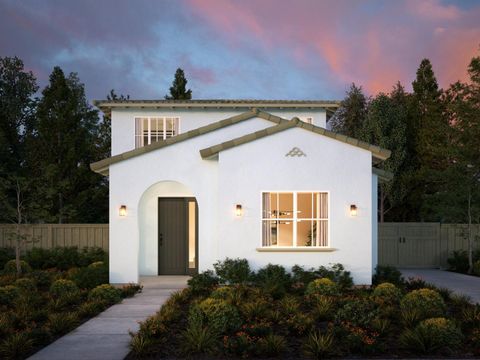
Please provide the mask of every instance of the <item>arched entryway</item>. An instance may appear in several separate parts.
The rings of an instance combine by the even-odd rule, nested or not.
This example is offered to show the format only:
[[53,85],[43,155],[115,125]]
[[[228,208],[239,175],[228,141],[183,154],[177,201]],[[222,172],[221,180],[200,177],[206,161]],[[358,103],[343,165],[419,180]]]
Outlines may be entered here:
[[139,227],[139,275],[190,275],[196,273],[198,268],[198,205],[195,197],[188,187],[176,181],[161,181],[148,188],[142,196],[139,205],[138,221]]

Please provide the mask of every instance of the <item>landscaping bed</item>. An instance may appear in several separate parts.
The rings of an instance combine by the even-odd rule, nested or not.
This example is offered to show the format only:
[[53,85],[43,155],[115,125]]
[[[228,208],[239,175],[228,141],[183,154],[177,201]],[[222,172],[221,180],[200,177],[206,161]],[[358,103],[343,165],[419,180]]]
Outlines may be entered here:
[[52,250],[34,249],[27,253],[21,263],[21,274],[17,273],[15,260],[9,260],[13,253],[8,249],[0,249],[3,270],[0,274],[0,359],[22,359],[27,357],[53,341],[127,296],[132,296],[140,290],[140,286],[132,284],[119,289],[108,284],[108,256],[102,249],[94,248],[79,250],[75,248],[57,248]]
[[399,272],[391,268],[380,268],[374,279],[376,286],[354,287],[349,273],[340,264],[308,271],[296,265],[289,273],[281,266],[269,265],[255,273],[251,272],[247,260],[228,259],[215,265],[215,272],[207,272],[194,276],[189,282],[189,287],[172,295],[159,312],[142,323],[138,333],[132,334],[130,358],[200,358],[207,359],[230,358],[279,358],[294,359],[303,358],[388,357],[474,357],[480,355],[480,307],[472,305],[466,298],[454,295],[449,290],[436,288],[418,279],[402,280]]

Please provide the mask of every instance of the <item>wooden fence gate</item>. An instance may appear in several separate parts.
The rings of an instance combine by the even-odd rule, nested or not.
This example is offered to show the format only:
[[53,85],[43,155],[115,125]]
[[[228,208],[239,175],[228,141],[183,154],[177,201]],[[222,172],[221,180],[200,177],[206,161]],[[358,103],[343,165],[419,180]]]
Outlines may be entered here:
[[[412,268],[416,267],[423,268],[448,267],[447,258],[452,255],[454,250],[468,250],[468,226],[464,224],[417,223],[378,223],[378,263],[381,265],[392,265],[398,267]],[[480,249],[480,225],[472,225],[472,236],[474,240],[474,249]]]

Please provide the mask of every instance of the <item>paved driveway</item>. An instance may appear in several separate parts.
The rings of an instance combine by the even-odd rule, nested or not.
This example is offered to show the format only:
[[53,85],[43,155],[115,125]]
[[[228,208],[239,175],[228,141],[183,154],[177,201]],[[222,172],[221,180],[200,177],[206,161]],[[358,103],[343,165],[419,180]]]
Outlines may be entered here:
[[439,287],[447,288],[458,294],[469,296],[474,303],[480,303],[480,277],[472,276],[436,269],[399,269],[406,280],[409,277],[419,277],[427,282]]

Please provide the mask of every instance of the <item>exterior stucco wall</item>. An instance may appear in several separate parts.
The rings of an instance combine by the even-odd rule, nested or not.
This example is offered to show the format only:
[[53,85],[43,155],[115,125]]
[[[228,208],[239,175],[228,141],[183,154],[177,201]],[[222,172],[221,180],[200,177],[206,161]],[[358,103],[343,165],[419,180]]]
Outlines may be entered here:
[[378,186],[378,177],[376,174],[372,174],[372,275],[375,271],[375,269],[378,264],[378,190],[377,192]]
[[[359,284],[370,284],[372,271],[372,192],[371,153],[366,151],[298,128],[294,128],[220,153],[218,173],[218,195],[219,237],[218,254],[220,258],[231,257],[247,258],[255,269],[271,263],[290,267],[296,264],[302,265],[307,268],[334,263],[342,263],[353,275],[355,282]],[[330,191],[330,245],[336,251],[328,252],[259,252],[255,249],[260,247],[262,239],[261,216],[261,191],[301,191]],[[308,155],[305,157],[288,157],[284,155],[294,147],[298,147]],[[244,215],[236,218],[233,211],[235,204],[242,204]],[[351,204],[357,204],[359,214],[355,217],[350,216],[349,209]]]
[[[151,251],[157,244],[157,237],[158,222],[156,201],[159,196],[170,196],[169,191],[177,195],[182,193],[196,197],[199,209],[199,244],[199,269],[207,268],[213,264],[209,261],[218,258],[216,251],[217,247],[217,174],[218,162],[201,160],[199,150],[219,143],[223,141],[271,126],[271,122],[258,118],[253,118],[237,124],[152,152],[110,166],[109,174],[110,178],[110,282],[115,283],[137,282],[139,275],[155,275],[157,267],[157,253]],[[165,181],[175,181],[183,186],[167,188],[159,183]],[[121,205],[127,205],[127,216],[119,217],[118,210]]]
[[[246,257],[255,269],[270,263],[277,263],[289,267],[298,264],[308,268],[340,262],[352,273],[356,283],[369,284],[375,261],[372,227],[374,223],[372,193],[376,179],[371,173],[371,152],[299,128],[295,128],[221,152],[218,160],[202,160],[199,150],[276,124],[259,118],[255,118],[114,164],[110,168],[110,282],[115,283],[137,282],[139,275],[156,275],[158,266],[157,236],[158,232],[158,196],[196,196],[199,212],[199,245],[198,249],[199,271],[211,269],[214,262],[225,257]],[[257,248],[261,246],[261,191],[330,191],[330,244],[334,252],[257,252]],[[200,120],[195,119],[197,127],[235,115],[239,111],[220,114],[217,119],[207,114]],[[295,146],[306,153],[307,157],[284,157]],[[242,204],[245,214],[239,218],[234,215],[234,204]],[[119,118],[115,111],[112,133],[122,134],[126,128],[114,130]],[[125,124],[130,118],[133,132],[133,119],[138,113],[133,111],[124,115]],[[357,204],[358,216],[350,217],[349,204]],[[118,211],[120,205],[127,205],[127,216],[119,218]],[[275,113],[289,119],[297,114]],[[126,144],[117,143],[117,150]]]
[[[248,108],[227,111],[220,109],[188,110],[173,109],[169,110],[124,109],[116,110],[112,110],[112,155],[116,155],[123,152],[131,150],[135,148],[135,141],[134,137],[135,131],[135,117],[164,116],[176,116],[180,117],[180,132],[183,133],[211,123],[219,121],[249,110]],[[268,113],[289,119],[298,116],[312,117],[315,126],[326,127],[326,114],[325,110],[319,109],[303,109],[284,111],[269,109]]]

